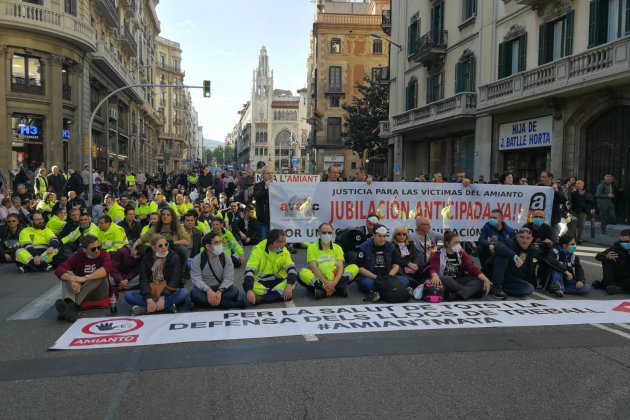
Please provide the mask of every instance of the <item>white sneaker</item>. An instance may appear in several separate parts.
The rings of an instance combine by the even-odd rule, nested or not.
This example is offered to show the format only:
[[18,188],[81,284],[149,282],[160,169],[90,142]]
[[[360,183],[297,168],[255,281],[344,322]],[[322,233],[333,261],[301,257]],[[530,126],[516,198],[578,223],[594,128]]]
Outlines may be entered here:
[[422,284],[418,286],[413,290],[413,298],[416,300],[421,300],[423,295],[424,285]]

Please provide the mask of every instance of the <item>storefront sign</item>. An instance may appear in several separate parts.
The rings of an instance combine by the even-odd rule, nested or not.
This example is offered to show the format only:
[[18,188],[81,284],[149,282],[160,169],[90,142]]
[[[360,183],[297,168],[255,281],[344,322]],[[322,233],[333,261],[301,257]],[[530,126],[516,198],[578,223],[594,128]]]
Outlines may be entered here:
[[14,143],[35,144],[41,144],[43,139],[42,136],[41,122],[42,122],[41,118],[35,118],[28,116],[30,117],[12,117],[12,135]]
[[62,130],[62,138],[64,141],[68,141],[70,138],[70,130],[64,130],[66,129]]
[[403,225],[410,230],[415,229],[415,217],[422,216],[429,220],[434,230],[442,232],[448,229],[455,231],[463,241],[477,240],[484,225],[488,220],[492,209],[499,209],[503,212],[506,223],[515,229],[528,222],[533,210],[545,210],[548,220],[551,216],[553,193],[552,187],[530,187],[487,184],[475,184],[465,187],[461,184],[433,183],[378,182],[370,184],[355,182],[335,183],[330,182],[308,183],[273,182],[269,187],[271,228],[285,229],[288,242],[309,242],[317,239],[317,227],[324,222],[331,223],[336,229],[364,226],[369,214],[376,214],[380,217],[381,223],[390,229]]
[[506,151],[510,150],[531,148],[540,147],[550,147],[552,143],[552,134],[553,120],[552,116],[546,116],[528,120],[516,121],[511,123],[499,125],[499,150]]
[[500,327],[522,327],[560,325],[574,325],[596,323],[625,323],[630,321],[626,301],[597,300],[535,301],[525,301],[461,302],[434,304],[423,302],[412,302],[401,304],[322,306],[302,308],[273,308],[218,311],[208,311],[135,317],[84,318],[77,321],[54,343],[51,349],[59,350],[86,349],[224,340],[247,339],[301,335],[338,334],[343,333],[483,328]]

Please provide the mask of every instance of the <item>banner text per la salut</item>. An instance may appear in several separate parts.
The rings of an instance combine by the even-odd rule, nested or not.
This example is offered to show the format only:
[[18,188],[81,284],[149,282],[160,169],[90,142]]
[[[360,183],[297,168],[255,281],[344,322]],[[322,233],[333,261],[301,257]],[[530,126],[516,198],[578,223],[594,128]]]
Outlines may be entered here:
[[492,210],[498,209],[503,212],[506,223],[516,229],[529,221],[534,210],[545,210],[548,221],[551,216],[553,197],[552,187],[494,185],[490,184],[473,184],[468,187],[454,183],[374,183],[370,185],[363,183],[323,183],[271,183],[270,188],[270,205],[271,227],[286,230],[288,242],[304,242],[316,240],[317,226],[324,222],[332,223],[336,229],[363,226],[369,214],[376,214],[390,230],[398,226],[404,226],[411,230],[415,229],[415,217],[422,216],[429,220],[433,229],[441,232],[448,229],[456,232],[462,240],[476,240],[483,226],[488,220]]

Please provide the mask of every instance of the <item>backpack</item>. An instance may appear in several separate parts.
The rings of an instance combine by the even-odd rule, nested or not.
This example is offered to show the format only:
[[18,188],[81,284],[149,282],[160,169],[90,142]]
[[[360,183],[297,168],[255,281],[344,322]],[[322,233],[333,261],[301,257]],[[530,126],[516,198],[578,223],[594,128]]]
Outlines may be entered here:
[[444,287],[437,287],[432,284],[431,280],[426,280],[424,284],[423,299],[424,300],[431,303],[441,303],[444,299],[445,291]]
[[388,274],[384,280],[377,280],[375,284],[375,288],[380,294],[382,300],[388,303],[399,303],[408,302],[410,299],[410,295],[406,286],[397,278]]
[[[200,262],[200,272],[203,271],[204,266],[207,264],[210,269],[212,273],[219,283],[222,281],[216,274],[213,270],[211,265],[209,263],[207,252],[203,252],[201,253]],[[225,253],[221,253],[219,256],[220,263],[223,268],[225,267]]]

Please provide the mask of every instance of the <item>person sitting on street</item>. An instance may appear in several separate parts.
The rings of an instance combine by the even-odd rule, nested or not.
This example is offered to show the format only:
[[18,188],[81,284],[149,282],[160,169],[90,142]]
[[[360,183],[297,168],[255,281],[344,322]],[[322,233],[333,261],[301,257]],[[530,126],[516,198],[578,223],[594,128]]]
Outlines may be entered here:
[[602,263],[603,280],[593,281],[592,286],[598,289],[604,289],[611,295],[622,293],[630,293],[630,229],[625,229],[620,232],[617,240],[612,246],[597,254],[595,258]]
[[106,214],[110,217],[113,223],[117,224],[124,219],[125,215],[125,208],[118,204],[113,196],[109,194],[105,196],[105,201],[107,212]]
[[112,257],[113,269],[111,273],[110,284],[114,292],[118,293],[119,291],[132,289],[138,287],[139,283],[139,276],[141,259],[137,250],[132,253],[130,244],[127,244],[114,253]]
[[109,215],[104,215],[99,218],[98,223],[99,232],[97,236],[102,245],[103,249],[111,254],[114,253],[124,246],[129,243],[124,229],[116,224],[112,223],[112,219]]
[[538,248],[542,255],[547,255],[553,249],[557,241],[557,238],[551,226],[546,223],[546,216],[544,210],[535,210],[533,213],[531,222],[525,224],[523,227],[531,230],[532,232],[534,245]]
[[315,300],[334,295],[342,297],[348,297],[347,287],[354,279],[360,270],[356,265],[352,264],[344,268],[344,258],[343,251],[339,245],[332,242],[333,232],[333,227],[328,223],[322,223],[318,229],[319,240],[310,244],[307,249],[307,261],[308,267],[299,271],[299,281],[310,293],[314,294]]
[[79,197],[75,191],[68,191],[67,195],[68,197],[68,203],[67,205],[70,209],[74,208],[79,209],[86,209],[87,207],[85,201],[81,198]]
[[66,222],[60,232],[56,236],[61,239],[63,243],[63,238],[73,232],[80,224],[80,220],[81,210],[77,208],[73,208],[68,211],[67,219],[66,217]]
[[245,299],[234,285],[234,267],[230,258],[224,253],[221,236],[214,231],[201,238],[204,250],[196,255],[191,262],[191,279],[194,286],[190,293],[191,302],[196,307],[228,309],[233,308],[242,308],[246,307]]
[[22,206],[22,199],[17,196],[13,196],[11,199],[14,208],[21,226],[24,227],[28,226],[31,216],[30,212],[26,207]]
[[375,227],[380,224],[380,218],[375,214],[369,214],[366,219],[365,225],[357,228],[363,235],[366,240],[371,239],[374,235]]
[[81,239],[81,250],[75,253],[55,269],[55,274],[62,282],[62,299],[55,301],[55,308],[58,314],[58,319],[73,322],[77,319],[77,307],[86,300],[93,301],[103,300],[109,296],[109,285],[108,276],[112,271],[112,263],[109,254],[101,251],[100,241],[94,235],[87,235]]
[[31,226],[22,229],[19,236],[19,247],[16,251],[16,264],[20,273],[27,271],[49,271],[53,268],[51,264],[54,256],[56,255],[60,246],[60,242],[51,230],[45,227],[43,215],[38,212],[34,212],[31,217]]
[[[565,234],[559,239],[558,244],[549,254],[547,258],[553,260],[549,264],[540,266],[538,276],[548,281],[548,289],[558,297],[562,297],[566,294],[570,294],[585,295],[590,292],[590,286],[586,283],[584,270],[581,265],[579,257],[575,253],[577,249],[576,239],[569,234]],[[563,268],[559,271],[557,268]]]
[[515,236],[515,230],[505,223],[503,212],[497,208],[491,211],[489,220],[482,228],[478,241],[478,255],[481,265],[485,265],[486,261],[495,254],[495,248],[498,243],[503,242],[508,242]]
[[23,229],[19,222],[17,215],[13,214],[9,214],[6,219],[6,225],[0,226],[0,262],[15,262],[15,255],[19,245],[19,236],[22,229]]
[[56,195],[51,192],[46,192],[36,206],[36,211],[40,213],[44,218],[44,220],[46,223],[52,214],[54,206],[56,202]]
[[99,232],[99,228],[92,221],[90,215],[86,212],[85,212],[79,216],[79,226],[69,234],[61,238],[62,246],[67,248],[74,252],[78,250],[80,246],[80,243],[83,237],[89,234],[98,237]]
[[59,206],[54,212],[52,216],[51,216],[45,226],[50,229],[57,237],[63,229],[66,223],[67,214],[67,210],[65,206]]
[[232,230],[232,224],[235,218],[243,216],[243,212],[240,207],[240,203],[234,201],[229,204],[229,208],[224,212],[224,224],[227,229]]
[[152,227],[156,226],[158,222],[160,219],[160,213],[158,212],[154,212],[149,214],[148,223],[142,228],[141,232],[141,236],[146,234]]
[[140,223],[144,226],[146,226],[149,220],[149,215],[152,213],[157,212],[158,208],[157,202],[148,200],[148,196],[146,192],[142,192],[139,197],[139,202],[136,208],[136,214]]
[[421,254],[415,246],[413,242],[409,240],[409,234],[407,228],[403,226],[400,226],[394,229],[392,242],[395,246],[394,250],[396,253],[395,259],[400,262],[400,274],[408,277],[410,287],[414,288],[418,286],[423,279],[424,275],[421,270],[422,265],[420,263]]
[[140,238],[142,226],[136,219],[135,211],[133,207],[126,207],[124,215],[125,213],[124,219],[118,223],[118,226],[122,227],[125,231],[128,241],[133,244],[136,240]]
[[222,238],[224,251],[231,259],[236,269],[246,262],[246,256],[242,247],[231,232],[223,227],[223,218],[219,217],[214,217],[211,222],[212,231],[219,234]]
[[357,278],[359,288],[363,293],[367,295],[369,300],[373,302],[380,300],[380,295],[376,290],[376,282],[384,282],[387,275],[396,277],[406,288],[409,284],[409,279],[405,276],[399,274],[400,266],[398,260],[395,260],[396,255],[393,244],[387,241],[387,228],[377,223],[374,227],[374,236],[370,239],[360,245],[357,260],[359,271]]
[[254,215],[255,213],[255,209],[253,205],[248,205],[245,210],[244,214],[236,215],[232,223],[232,231],[235,237],[240,240],[240,241],[243,246],[252,245],[257,245],[259,241],[258,233],[259,231],[258,223]]
[[429,272],[431,283],[434,286],[439,288],[443,286],[446,292],[446,301],[464,300],[474,297],[481,297],[487,295],[490,291],[492,286],[490,281],[473,262],[467,253],[462,248],[459,236],[454,232],[450,231],[445,233],[444,238],[444,247],[431,256]]
[[125,293],[124,297],[127,303],[132,306],[132,312],[135,316],[165,311],[172,313],[177,313],[176,305],[182,303],[186,299],[187,291],[183,286],[181,276],[182,272],[180,259],[177,254],[170,249],[168,240],[163,236],[155,234],[151,239],[151,248],[143,258],[140,265],[139,284],[139,292],[132,291]]
[[0,214],[0,225],[2,225],[6,224],[6,219],[9,214],[16,213],[16,212],[13,208],[12,201],[10,197],[5,197],[1,199]]
[[190,210],[184,217],[184,228],[190,239],[189,254],[189,258],[193,258],[201,252],[202,244],[202,240],[204,236],[203,232],[197,228],[197,214],[194,210]]
[[427,275],[431,255],[438,250],[438,241],[443,240],[444,235],[431,229],[431,225],[429,220],[422,216],[418,216],[415,218],[416,230],[410,235],[409,239],[418,251],[418,257],[419,271],[425,275]]
[[272,229],[268,234],[267,238],[254,247],[246,265],[243,286],[248,303],[252,305],[263,303],[271,303],[283,300],[288,301],[292,299],[294,286],[298,278],[297,272],[290,253],[286,248],[286,233],[280,229]]

